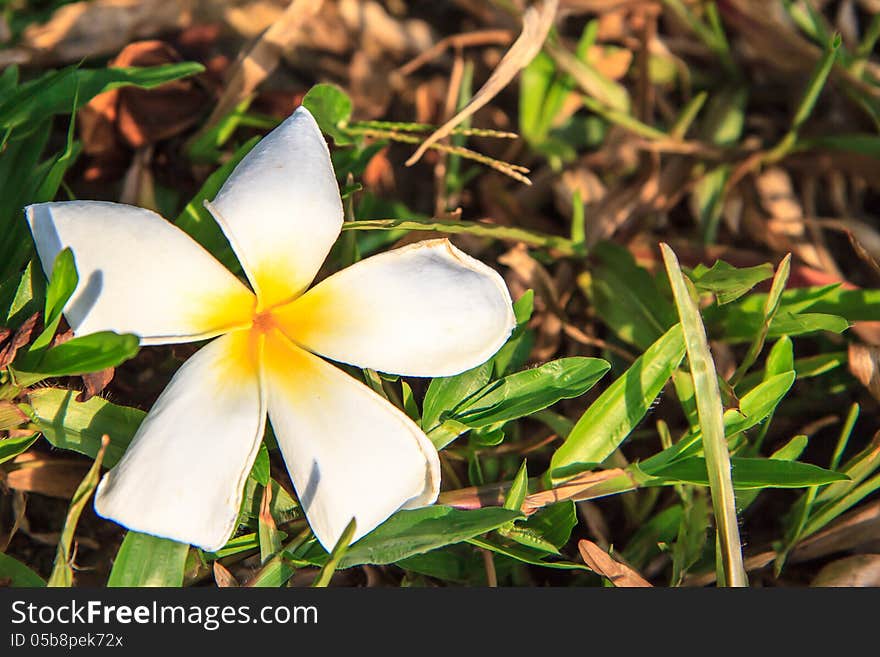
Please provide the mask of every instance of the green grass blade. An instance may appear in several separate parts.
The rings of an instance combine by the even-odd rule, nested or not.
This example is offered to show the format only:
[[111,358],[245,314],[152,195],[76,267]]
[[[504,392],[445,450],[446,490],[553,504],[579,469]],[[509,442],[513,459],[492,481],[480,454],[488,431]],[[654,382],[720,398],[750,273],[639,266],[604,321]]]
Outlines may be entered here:
[[694,384],[697,408],[703,437],[703,444],[725,575],[725,583],[730,586],[747,586],[747,581],[743,564],[729,454],[724,429],[723,410],[717,379],[717,375],[703,324],[696,305],[693,301],[675,255],[667,244],[660,245],[684,332],[684,338]]
[[353,518],[348,524],[331,552],[328,560],[321,569],[312,586],[318,588],[327,587],[342,558],[347,551],[356,530],[356,519]]
[[101,464],[110,438],[105,435],[102,441],[102,446],[89,470],[77,489],[72,499],[57,548],[55,559],[52,572],[47,583],[48,587],[71,587],[73,580],[71,546],[78,521],[85,506],[99,482]]
[[764,310],[764,320],[760,329],[751,344],[745,357],[729,381],[731,386],[735,386],[754,363],[762,350],[772,322],[779,308],[783,291],[784,291],[790,272],[791,254],[789,253],[783,258],[774,276],[769,293],[766,300]]

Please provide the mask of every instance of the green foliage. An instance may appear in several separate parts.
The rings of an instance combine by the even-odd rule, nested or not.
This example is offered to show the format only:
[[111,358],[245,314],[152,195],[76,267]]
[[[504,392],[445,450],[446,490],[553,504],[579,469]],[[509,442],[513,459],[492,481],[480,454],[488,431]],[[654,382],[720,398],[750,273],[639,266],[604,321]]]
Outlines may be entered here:
[[12,587],[21,587],[30,588],[45,587],[46,583],[39,575],[22,563],[7,554],[0,552],[0,580],[8,581],[8,585]]
[[[441,547],[461,542],[497,528],[522,515],[518,512],[501,508],[489,508],[467,511],[441,506],[433,506],[420,509],[398,512],[372,532],[350,546],[340,561],[339,568],[345,568],[362,564],[388,564]],[[319,564],[325,563],[328,556],[317,544],[304,558]]]
[[107,585],[109,587],[179,587],[183,584],[185,564],[189,546],[184,544],[136,532],[128,532],[116,555]]
[[670,329],[641,355],[626,372],[610,385],[580,418],[560,448],[553,454],[550,465],[550,474],[553,479],[563,478],[602,463],[614,452],[641,421],[683,357],[685,349],[681,327],[677,325]]
[[303,104],[313,115],[324,133],[332,137],[337,146],[343,146],[351,143],[351,139],[343,130],[349,122],[353,108],[352,101],[344,91],[332,84],[319,84],[312,87],[303,99]]
[[773,275],[772,267],[766,264],[748,268],[738,269],[719,259],[710,269],[700,265],[692,271],[691,276],[697,290],[711,292],[716,296],[718,304],[722,305],[733,301],[742,296],[760,282],[769,278]]
[[101,438],[105,434],[111,438],[104,459],[104,466],[113,467],[121,458],[146,414],[138,409],[116,405],[99,397],[94,397],[85,402],[76,402],[76,391],[57,388],[39,388],[30,392],[28,399],[33,411],[35,425],[52,445],[60,449],[72,450],[95,459],[101,446]]

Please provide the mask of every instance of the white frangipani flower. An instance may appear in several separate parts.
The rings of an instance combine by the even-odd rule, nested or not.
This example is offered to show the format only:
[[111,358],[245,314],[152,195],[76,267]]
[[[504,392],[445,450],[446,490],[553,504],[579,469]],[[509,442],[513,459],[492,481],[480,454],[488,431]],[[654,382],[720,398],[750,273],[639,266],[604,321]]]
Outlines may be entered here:
[[307,289],[341,230],[343,209],[327,146],[312,115],[302,107],[263,140],[238,165],[209,208],[229,240],[247,276],[253,292],[182,231],[151,211],[121,204],[83,201],[44,203],[27,207],[27,216],[42,264],[48,275],[58,251],[71,247],[81,279],[64,312],[76,335],[104,330],[138,334],[143,346],[213,339],[178,370],[143,422],[122,459],[101,481],[94,500],[97,513],[134,530],[185,542],[213,552],[223,546],[235,531],[244,484],[255,458],[269,417],[305,514],[318,540],[330,550],[352,517],[358,522],[355,539],[372,530],[398,509],[429,505],[437,499],[440,475],[437,450],[414,422],[378,394],[319,357],[400,375],[446,377],[484,362],[505,342],[514,325],[510,296],[498,273],[442,240],[430,240],[368,258]]

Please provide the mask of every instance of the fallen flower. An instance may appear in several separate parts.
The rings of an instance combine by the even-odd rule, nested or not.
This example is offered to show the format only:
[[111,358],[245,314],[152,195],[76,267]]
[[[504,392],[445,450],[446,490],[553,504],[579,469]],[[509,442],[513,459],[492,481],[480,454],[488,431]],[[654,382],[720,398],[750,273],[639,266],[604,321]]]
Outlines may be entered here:
[[253,292],[182,231],[150,210],[114,203],[79,201],[36,204],[27,208],[27,216],[44,270],[49,274],[57,252],[69,246],[75,255],[80,281],[64,312],[76,335],[107,329],[139,335],[143,346],[213,339],[178,370],[143,422],[121,461],[102,479],[95,497],[96,512],[130,529],[189,543],[213,552],[223,546],[235,531],[245,482],[258,451],[268,417],[310,526],[323,547],[331,550],[352,518],[357,521],[356,541],[399,509],[428,505],[437,500],[440,474],[437,450],[415,423],[381,396],[319,357],[399,375],[448,377],[485,361],[505,342],[515,324],[509,293],[498,273],[443,240],[426,241],[367,258],[307,289],[341,230],[343,207],[326,144],[311,113],[302,107],[260,142],[237,166],[209,208],[229,240],[247,276]]

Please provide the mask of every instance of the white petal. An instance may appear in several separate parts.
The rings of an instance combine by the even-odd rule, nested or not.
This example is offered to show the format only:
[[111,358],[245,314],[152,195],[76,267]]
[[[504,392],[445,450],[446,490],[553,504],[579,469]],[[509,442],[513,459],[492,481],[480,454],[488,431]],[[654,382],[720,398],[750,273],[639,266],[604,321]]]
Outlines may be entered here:
[[312,351],[335,360],[381,371],[413,376],[446,376],[461,372],[485,361],[503,345],[515,325],[510,295],[500,275],[488,266],[458,250],[447,239],[422,242],[368,258],[324,280],[292,303],[276,310],[279,325],[294,341]]
[[254,305],[253,294],[194,240],[154,212],[132,206],[106,202],[74,201],[29,205],[26,213],[44,271],[50,276],[55,257],[63,248],[70,247],[73,253],[80,281],[65,309],[65,316],[77,335],[106,330],[140,335],[144,344],[162,344],[204,339],[250,321]]
[[245,482],[257,453],[264,430],[266,417],[258,365],[259,338],[253,338],[249,331],[238,331],[218,338],[191,357],[178,371],[146,417],[122,459],[101,481],[94,500],[97,513],[130,529],[198,546],[214,552],[226,543],[235,529]]
[[303,106],[259,142],[234,170],[209,208],[223,228],[260,299],[261,308],[266,308],[291,299],[307,287],[314,277],[339,234],[343,216],[342,204],[327,145],[314,118]]
[[331,550],[352,518],[357,520],[355,540],[373,529],[400,508],[422,506],[433,503],[438,496],[440,476],[437,451],[421,430],[402,412],[364,385],[330,364],[290,343],[274,330],[266,338],[265,365],[269,418],[292,480],[313,532],[327,551]]

